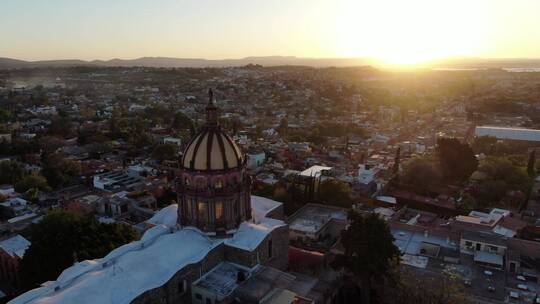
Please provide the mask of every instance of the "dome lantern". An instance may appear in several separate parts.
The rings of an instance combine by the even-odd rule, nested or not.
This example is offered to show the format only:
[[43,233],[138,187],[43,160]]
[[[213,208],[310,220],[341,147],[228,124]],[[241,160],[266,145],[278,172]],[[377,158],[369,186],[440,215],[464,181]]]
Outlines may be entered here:
[[218,110],[215,104],[214,94],[212,89],[209,89],[208,92],[209,98],[208,103],[206,107],[206,125],[209,126],[218,126]]

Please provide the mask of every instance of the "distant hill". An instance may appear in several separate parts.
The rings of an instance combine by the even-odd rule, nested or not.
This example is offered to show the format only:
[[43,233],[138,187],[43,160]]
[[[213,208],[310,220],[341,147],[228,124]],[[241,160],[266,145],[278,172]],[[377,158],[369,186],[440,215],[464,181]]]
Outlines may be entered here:
[[26,61],[7,58],[0,58],[0,69],[10,69],[40,67],[55,67],[78,66],[110,66],[131,67],[135,66],[154,67],[220,67],[243,66],[250,64],[259,64],[265,66],[294,65],[299,65],[319,67],[336,66],[360,66],[369,64],[368,59],[359,59],[335,58],[337,59],[302,58],[287,56],[270,56],[266,57],[249,57],[238,59],[228,59],[212,60],[197,58],[181,58],[159,57],[143,57],[135,59],[120,59],[84,61],[85,60],[58,60],[36,61]]
[[[86,61],[77,59],[57,60],[35,61],[27,61],[8,58],[0,58],[0,69],[11,69],[41,67],[98,66],[110,66],[131,67],[135,66],[154,67],[220,67],[243,66],[250,64],[259,64],[265,66],[273,66],[288,65],[322,67],[328,67],[333,66],[338,67],[353,66],[380,65],[377,61],[367,58],[305,58],[290,56],[266,56],[264,57],[249,57],[238,59],[225,59],[213,60],[198,58],[143,57],[135,59],[119,59]],[[468,57],[457,57],[431,61],[421,67],[432,68],[540,68],[540,59],[488,59]]]

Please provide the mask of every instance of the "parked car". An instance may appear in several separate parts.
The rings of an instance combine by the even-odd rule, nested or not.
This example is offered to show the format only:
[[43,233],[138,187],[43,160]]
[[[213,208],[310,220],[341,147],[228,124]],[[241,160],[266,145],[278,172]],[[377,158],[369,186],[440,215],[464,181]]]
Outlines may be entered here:
[[486,270],[485,269],[484,274],[487,276],[492,276],[493,274],[493,272]]
[[517,275],[516,278],[517,280],[522,281],[527,281],[527,280],[524,276],[520,275]]
[[518,284],[517,287],[519,289],[527,291],[528,290],[528,286],[524,284]]
[[488,285],[487,290],[491,292],[494,292],[495,291],[495,287],[492,285]]

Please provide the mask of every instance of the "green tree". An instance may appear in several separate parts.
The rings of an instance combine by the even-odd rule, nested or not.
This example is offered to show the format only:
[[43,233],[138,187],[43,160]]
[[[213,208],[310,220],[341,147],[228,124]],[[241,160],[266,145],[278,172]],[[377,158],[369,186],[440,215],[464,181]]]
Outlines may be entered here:
[[529,177],[534,178],[536,174],[535,169],[535,150],[531,150],[533,151],[530,153],[528,162],[527,167],[527,172],[529,176]]
[[71,127],[72,123],[69,117],[65,115],[59,115],[52,119],[51,124],[49,128],[49,132],[53,135],[57,135],[66,138],[72,135],[74,135],[73,128]]
[[45,160],[41,171],[41,175],[45,177],[48,183],[52,188],[56,189],[63,186],[67,185],[73,182],[75,178],[79,176],[81,171],[80,164],[72,160],[64,158],[61,154],[52,154],[47,156]]
[[431,160],[424,158],[417,157],[410,160],[405,166],[400,178],[400,182],[411,186],[421,191],[422,192],[426,191],[429,185],[439,182],[441,178],[441,174],[435,165]]
[[457,138],[439,138],[437,142],[437,153],[440,165],[444,178],[449,181],[455,181],[462,182],[469,178],[472,173],[478,168],[478,161],[475,156],[473,151],[469,145],[465,143],[461,143]]
[[42,176],[38,174],[30,174],[26,176],[21,180],[15,184],[14,189],[19,193],[24,193],[31,189],[37,189],[41,191],[50,191],[50,188],[48,184],[47,185],[47,180]]
[[99,258],[104,256],[116,247],[137,239],[137,233],[131,226],[119,224],[103,224],[92,218],[66,212],[55,212],[49,214],[40,222],[31,226],[29,232],[29,238],[32,244],[27,250],[20,264],[20,272],[22,284],[25,288],[35,288],[44,281],[55,280],[60,273],[76,261]]
[[178,146],[171,144],[162,144],[157,146],[156,146],[152,152],[152,158],[160,161],[167,160],[171,160],[176,158],[178,150]]
[[479,168],[479,171],[486,173],[491,180],[501,181],[505,182],[509,190],[518,190],[525,191],[529,186],[531,182],[531,179],[528,175],[524,167],[519,167],[514,165],[508,157],[487,157],[482,163]]
[[474,152],[478,154],[482,153],[487,155],[491,155],[495,152],[494,150],[498,140],[496,137],[490,136],[479,136],[481,137],[476,137],[472,145]]
[[318,188],[316,197],[318,201],[325,202],[328,204],[342,207],[346,208],[350,208],[352,203],[351,196],[351,191],[350,187],[347,183],[340,181],[336,179],[328,179],[322,182],[321,182]]
[[460,211],[465,214],[469,214],[468,213],[476,208],[476,201],[474,197],[468,193],[464,193],[461,197],[462,198],[458,199],[457,206]]
[[0,108],[0,123],[4,123],[8,122],[11,118],[11,112],[5,109]]
[[192,119],[191,119],[183,113],[181,112],[177,112],[174,117],[173,119],[172,126],[173,129],[182,130],[190,130],[194,128],[194,123]]
[[366,217],[354,212],[350,212],[349,217],[350,223],[347,229],[342,232],[341,240],[344,250],[344,254],[338,254],[335,259],[331,264],[335,269],[344,270],[346,275],[351,277],[354,282],[361,287],[362,303],[371,303],[370,298],[371,287],[374,280],[391,277],[394,268],[399,262],[400,253],[397,247],[393,243],[394,239],[386,222],[375,214],[371,214]]
[[21,163],[14,161],[2,161],[0,164],[0,184],[14,184],[23,179],[26,174],[24,168]]

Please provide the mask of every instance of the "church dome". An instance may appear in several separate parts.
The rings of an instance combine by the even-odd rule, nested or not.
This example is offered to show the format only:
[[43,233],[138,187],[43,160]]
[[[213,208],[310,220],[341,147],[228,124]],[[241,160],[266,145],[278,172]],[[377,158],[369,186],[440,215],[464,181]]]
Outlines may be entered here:
[[192,139],[186,148],[182,160],[182,164],[184,168],[194,170],[225,170],[240,167],[243,162],[243,157],[241,151],[232,138],[222,131],[220,127],[205,127]]
[[214,103],[212,90],[210,92],[211,96],[208,104],[206,108],[207,121],[205,125],[198,134],[193,137],[185,149],[183,155],[181,163],[184,169],[203,171],[224,170],[237,168],[243,165],[244,159],[243,155],[240,149],[231,137],[224,132],[218,124],[217,119],[217,108]]
[[206,108],[206,124],[200,131],[187,145],[180,163],[180,167],[176,174],[176,189],[178,194],[179,212],[178,220],[181,225],[193,226],[210,235],[221,235],[230,236],[239,226],[243,222],[251,219],[251,179],[247,172],[245,158],[240,149],[230,136],[218,125],[217,113],[212,90],[209,90],[209,102]]

